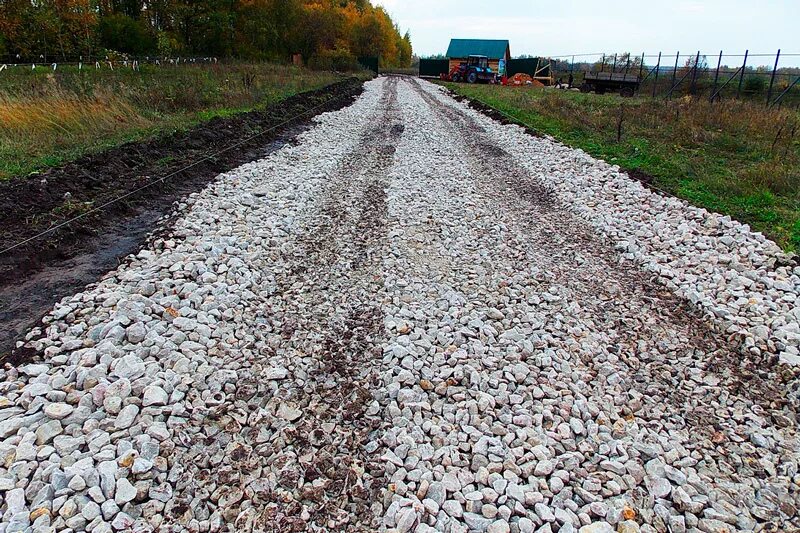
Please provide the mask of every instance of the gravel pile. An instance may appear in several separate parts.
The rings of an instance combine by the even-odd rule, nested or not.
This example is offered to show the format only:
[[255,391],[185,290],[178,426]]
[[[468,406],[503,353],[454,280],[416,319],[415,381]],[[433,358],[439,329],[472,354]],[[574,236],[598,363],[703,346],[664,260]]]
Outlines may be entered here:
[[[180,206],[174,227],[97,284],[57,305],[28,341],[40,354],[35,362],[0,374],[0,531],[348,531],[543,532],[784,531],[800,525],[795,371],[785,365],[763,364],[767,354],[796,355],[797,321],[791,316],[797,278],[769,243],[739,225],[649,193],[613,168],[512,126],[501,126],[451,99],[430,83],[383,77],[371,82],[354,106],[318,117],[319,125],[269,157],[226,174]],[[716,257],[727,236],[735,241],[724,261]]]

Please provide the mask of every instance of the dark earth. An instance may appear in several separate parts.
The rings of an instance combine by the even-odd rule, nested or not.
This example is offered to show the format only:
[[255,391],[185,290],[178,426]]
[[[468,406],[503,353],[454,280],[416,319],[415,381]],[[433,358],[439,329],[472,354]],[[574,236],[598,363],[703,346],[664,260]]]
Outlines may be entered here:
[[[315,115],[347,106],[362,92],[362,80],[350,78],[326,87],[292,96],[263,110],[212,120],[187,131],[151,140],[126,144],[41,173],[0,183],[0,362],[18,364],[30,357],[26,350],[14,351],[15,344],[60,299],[77,291],[117,266],[124,257],[138,250],[163,217],[169,214],[176,201],[202,188],[219,174],[265,156],[289,141],[305,129]],[[149,184],[153,184],[95,212],[91,210]],[[36,236],[83,213],[81,218],[41,236]],[[11,250],[5,250],[28,239],[33,240]]]

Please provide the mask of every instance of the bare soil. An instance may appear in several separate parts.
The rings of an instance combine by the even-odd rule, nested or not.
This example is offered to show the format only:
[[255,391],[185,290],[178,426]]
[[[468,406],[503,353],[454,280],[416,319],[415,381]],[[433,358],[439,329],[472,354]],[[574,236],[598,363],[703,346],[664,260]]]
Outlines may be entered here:
[[78,220],[0,255],[0,361],[20,364],[29,354],[14,351],[15,343],[61,298],[100,278],[103,274],[116,267],[121,259],[138,249],[175,202],[203,187],[221,173],[266,155],[292,139],[307,126],[316,114],[343,108],[362,92],[362,82],[354,77],[321,89],[298,94],[263,110],[212,120],[190,130],[151,140],[126,144],[41,173],[0,183],[0,251],[31,238],[81,214],[167,175],[174,175]]

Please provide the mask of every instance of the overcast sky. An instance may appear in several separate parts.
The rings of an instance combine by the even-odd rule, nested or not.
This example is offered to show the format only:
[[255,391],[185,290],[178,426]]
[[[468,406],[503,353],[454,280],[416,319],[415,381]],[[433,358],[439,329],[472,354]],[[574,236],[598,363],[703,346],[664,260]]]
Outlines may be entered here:
[[[695,53],[698,49],[709,57],[708,62],[722,50],[727,54],[742,54],[747,48],[752,53],[775,53],[779,47],[783,53],[800,53],[800,0],[676,0],[669,2],[606,0],[563,0],[559,2],[512,0],[372,0],[377,4],[383,5],[403,30],[410,30],[415,53],[422,55],[445,53],[450,37],[510,39],[512,56],[523,54],[550,56],[573,54],[629,51],[634,54],[663,52],[670,55]],[[780,62],[781,66],[799,66],[800,57],[787,57]],[[755,58],[751,64],[770,64],[769,58]],[[727,62],[732,64],[739,61],[731,57]]]

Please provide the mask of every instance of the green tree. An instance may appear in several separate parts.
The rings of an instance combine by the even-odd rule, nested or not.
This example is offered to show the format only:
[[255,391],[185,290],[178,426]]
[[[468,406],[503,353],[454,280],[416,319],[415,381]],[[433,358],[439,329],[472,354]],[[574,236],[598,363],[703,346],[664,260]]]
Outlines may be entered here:
[[100,19],[100,27],[101,43],[105,48],[129,54],[141,55],[156,53],[158,42],[156,38],[142,21],[137,20],[126,14],[118,13]]

